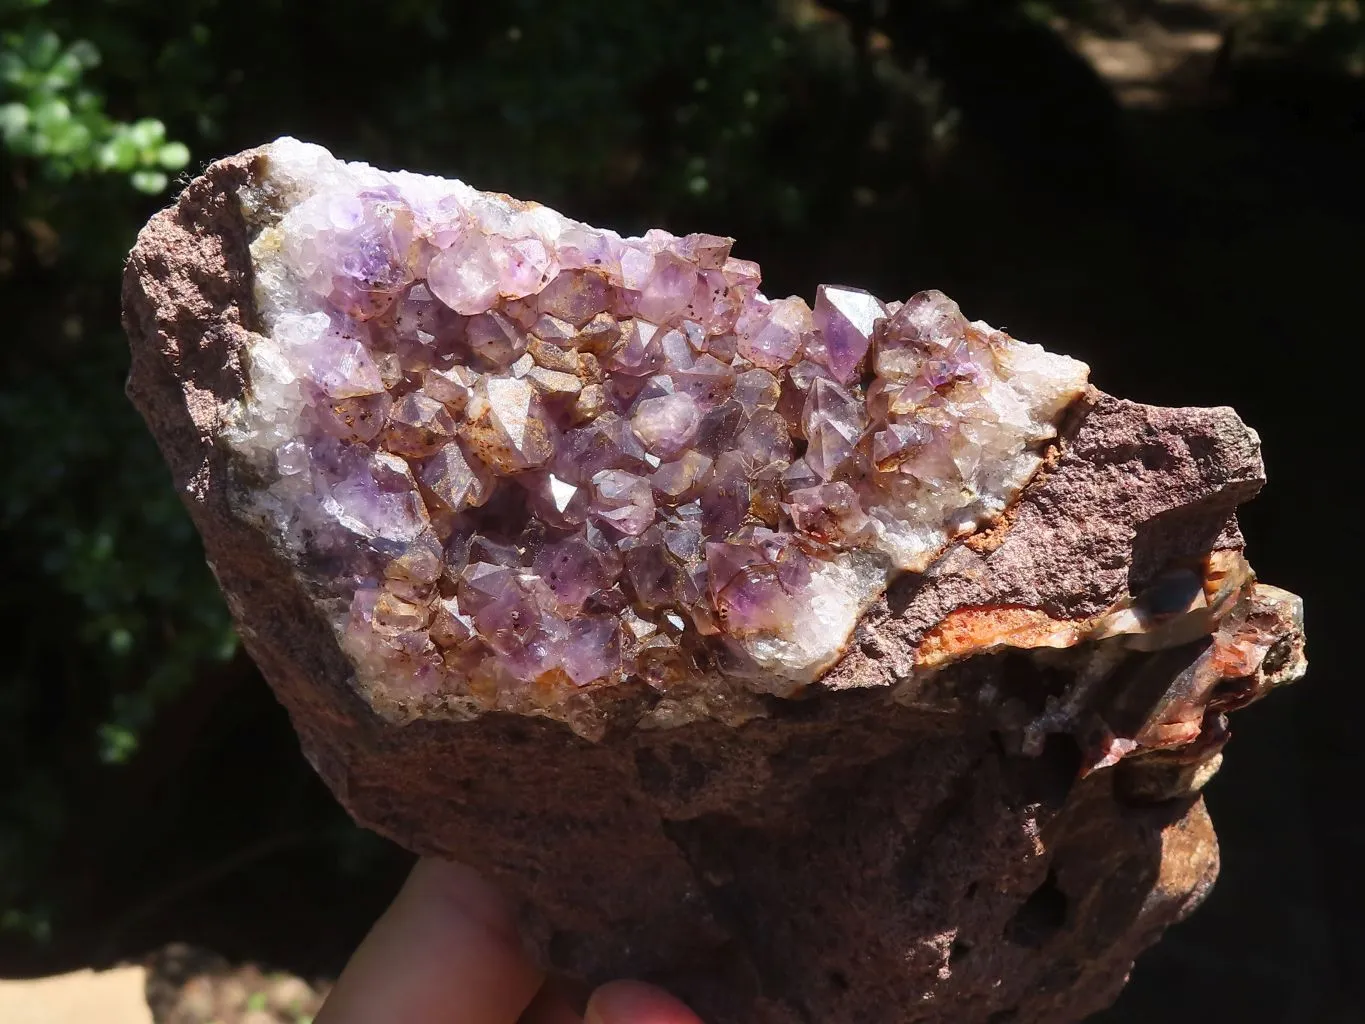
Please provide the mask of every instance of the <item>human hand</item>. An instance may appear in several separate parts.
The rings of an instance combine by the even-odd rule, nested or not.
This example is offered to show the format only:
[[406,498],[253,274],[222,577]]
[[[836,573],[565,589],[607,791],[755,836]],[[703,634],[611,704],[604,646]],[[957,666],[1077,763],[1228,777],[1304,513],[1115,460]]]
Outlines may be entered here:
[[400,893],[355,952],[316,1019],[316,1024],[671,1024],[702,1024],[685,1005],[654,986],[628,981],[613,982],[593,991],[582,1017],[565,997],[547,985],[543,974],[525,957],[511,910],[498,893],[473,870],[462,865],[429,859],[418,862]]

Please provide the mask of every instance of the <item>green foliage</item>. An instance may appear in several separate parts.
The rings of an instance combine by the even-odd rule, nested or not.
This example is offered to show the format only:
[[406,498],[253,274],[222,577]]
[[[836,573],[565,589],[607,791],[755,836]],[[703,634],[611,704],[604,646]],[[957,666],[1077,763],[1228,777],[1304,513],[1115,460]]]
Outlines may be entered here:
[[[85,83],[85,74],[100,65],[100,52],[88,39],[78,39],[68,43],[35,18],[21,30],[0,34],[0,141],[11,153],[34,160],[45,173],[60,179],[87,172],[114,172],[127,175],[134,188],[147,193],[159,193],[169,182],[168,173],[184,169],[191,155],[184,143],[167,140],[165,126],[155,118],[141,118],[131,124],[113,120],[106,114],[104,97]],[[22,7],[41,8],[44,0],[29,0]]]
[[0,388],[0,432],[8,439],[0,476],[0,531],[11,541],[9,579],[0,607],[15,629],[0,682],[0,774],[12,781],[0,793],[0,931],[46,941],[59,907],[32,886],[67,830],[72,780],[84,764],[128,761],[159,707],[189,686],[204,663],[231,656],[236,638],[196,549],[197,543],[156,453],[118,387],[125,363],[116,310],[118,262],[144,212],[136,193],[160,193],[191,156],[155,117],[114,118],[99,75],[102,45],[120,49],[129,37],[106,33],[99,43],[70,32],[44,0],[7,0],[0,11],[0,170],[7,182],[0,210],[0,278],[10,323]]

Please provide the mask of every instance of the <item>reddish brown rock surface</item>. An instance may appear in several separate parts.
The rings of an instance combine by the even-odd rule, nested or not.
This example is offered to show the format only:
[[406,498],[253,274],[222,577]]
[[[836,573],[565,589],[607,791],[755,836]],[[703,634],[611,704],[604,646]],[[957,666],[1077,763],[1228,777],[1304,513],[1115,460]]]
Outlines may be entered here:
[[[306,755],[355,818],[417,852],[459,858],[485,870],[521,902],[527,942],[548,967],[593,981],[628,974],[665,982],[717,1023],[805,1021],[1053,1022],[1078,1019],[1113,1000],[1137,954],[1203,898],[1218,871],[1217,841],[1197,791],[1218,764],[1229,711],[1303,672],[1298,601],[1250,578],[1233,512],[1262,485],[1258,441],[1230,409],[1155,409],[1091,392],[1049,465],[997,527],[952,549],[924,576],[903,575],[860,625],[853,649],[822,681],[794,700],[739,695],[723,718],[666,728],[633,726],[660,698],[642,686],[614,687],[587,697],[606,734],[593,744],[557,722],[492,713],[471,722],[419,720],[399,727],[380,720],[357,694],[331,628],[267,538],[234,515],[227,451],[217,443],[224,408],[244,388],[240,356],[253,325],[248,230],[235,197],[259,158],[250,153],[216,164],[143,231],[128,266],[123,299],[134,359],[128,390],[159,441],[249,649],[291,715]],[[1169,580],[1192,581],[1171,604]]]

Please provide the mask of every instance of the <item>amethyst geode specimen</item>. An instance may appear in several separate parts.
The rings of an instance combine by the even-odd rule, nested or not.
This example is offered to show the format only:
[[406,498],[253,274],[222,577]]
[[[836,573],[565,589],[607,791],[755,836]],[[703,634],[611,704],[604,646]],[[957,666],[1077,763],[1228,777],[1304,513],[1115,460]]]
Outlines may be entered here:
[[308,756],[354,815],[418,851],[463,858],[492,873],[523,901],[528,939],[548,966],[590,980],[627,972],[659,975],[719,1021],[1069,1020],[1112,999],[1136,953],[1197,902],[1216,872],[1216,848],[1196,793],[1220,762],[1228,711],[1303,672],[1299,601],[1252,578],[1232,511],[1262,483],[1257,441],[1230,410],[1161,410],[1118,401],[1087,387],[1085,366],[968,319],[938,291],[887,304],[858,288],[822,286],[813,304],[762,295],[757,265],[731,256],[731,239],[653,231],[631,240],[459,182],[373,170],[288,139],[215,165],[144,231],[129,263],[124,303],[135,358],[130,386],[179,480],[247,645],[292,715]]

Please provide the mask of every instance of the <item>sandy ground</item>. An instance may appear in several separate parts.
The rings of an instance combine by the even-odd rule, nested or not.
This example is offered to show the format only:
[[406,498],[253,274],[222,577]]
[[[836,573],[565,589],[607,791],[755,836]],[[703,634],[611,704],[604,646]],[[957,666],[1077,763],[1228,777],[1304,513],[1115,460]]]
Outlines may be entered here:
[[153,1018],[146,999],[146,970],[139,965],[98,972],[84,970],[69,974],[30,980],[0,980],[0,1020],[7,1024],[88,1024],[97,1020],[103,1024],[152,1024]]
[[205,950],[174,943],[149,957],[145,965],[129,965],[98,972],[87,970],[38,979],[0,980],[0,1024],[311,1024],[330,985],[326,980],[307,981],[284,972],[264,970],[252,963],[233,964]]

